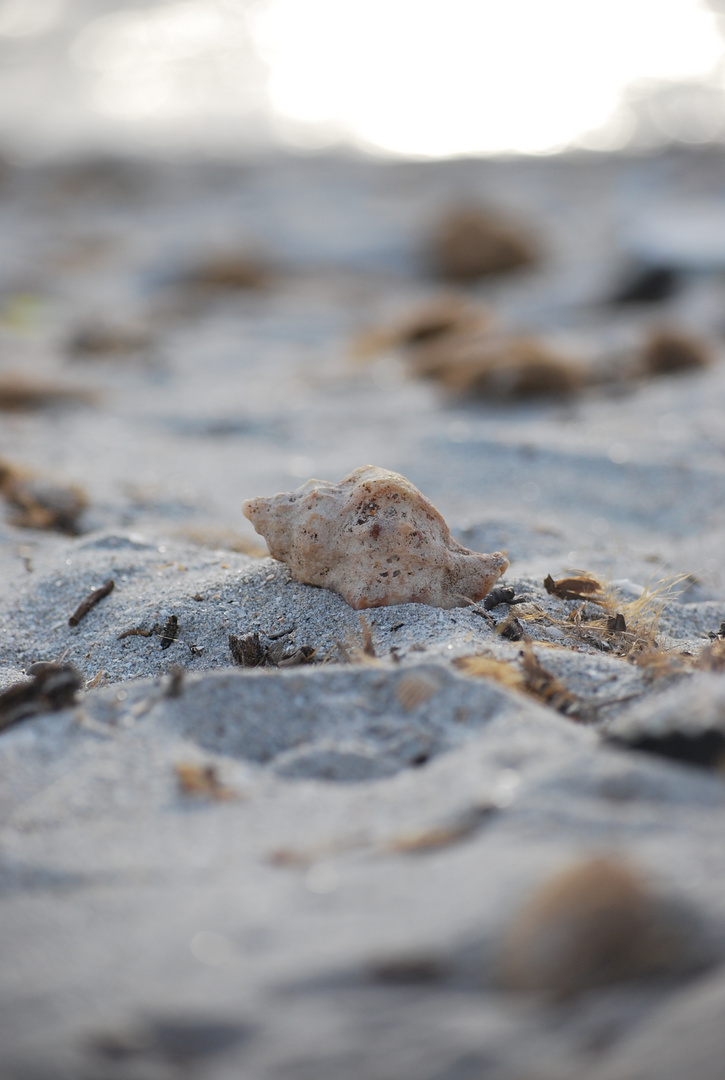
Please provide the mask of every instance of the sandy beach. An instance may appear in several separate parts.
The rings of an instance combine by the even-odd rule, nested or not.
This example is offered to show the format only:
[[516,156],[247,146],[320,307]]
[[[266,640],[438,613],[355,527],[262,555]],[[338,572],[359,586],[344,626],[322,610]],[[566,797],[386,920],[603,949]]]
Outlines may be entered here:
[[[642,154],[386,163],[356,155],[268,155],[241,161],[114,157],[2,166],[0,182],[0,714],[0,1072],[10,1080],[238,1080],[580,1080],[720,1080],[725,979],[725,498],[725,227],[722,149],[678,149]],[[401,473],[435,504],[457,541],[477,552],[505,551],[507,600],[445,609],[410,603],[356,611],[334,592],[297,582],[241,514],[242,500],[293,490],[312,477],[335,482],[367,463]],[[435,230],[450,212],[474,205],[509,223],[536,253],[529,264],[456,281],[435,262]],[[420,328],[441,301],[462,310],[443,331]],[[113,584],[69,626],[80,604],[107,581]],[[239,665],[239,650],[255,648],[254,666]]]

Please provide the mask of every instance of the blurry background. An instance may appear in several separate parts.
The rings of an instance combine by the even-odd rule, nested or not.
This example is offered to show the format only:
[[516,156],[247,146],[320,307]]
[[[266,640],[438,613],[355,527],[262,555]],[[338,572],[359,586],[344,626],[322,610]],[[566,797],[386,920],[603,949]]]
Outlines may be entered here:
[[107,0],[0,0],[0,140],[19,161],[59,150],[100,147],[243,151],[281,145],[314,148],[346,145],[387,154],[429,157],[510,152],[545,154],[571,147],[603,150],[722,140],[725,135],[725,5],[719,0],[618,0],[591,5],[580,0],[257,0],[165,0],[136,4]]

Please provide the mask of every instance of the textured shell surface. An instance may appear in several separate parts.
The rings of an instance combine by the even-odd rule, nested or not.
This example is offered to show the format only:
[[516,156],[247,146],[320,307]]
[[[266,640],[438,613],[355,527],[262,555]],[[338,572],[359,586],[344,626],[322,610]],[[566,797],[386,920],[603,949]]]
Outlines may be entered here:
[[463,606],[484,597],[509,565],[503,553],[483,554],[470,551],[452,538],[447,524],[429,500],[404,476],[375,466],[362,466],[337,484],[311,479],[295,491],[244,501],[242,511],[267,542],[271,556],[286,563],[295,579],[306,584],[325,587],[340,594],[352,608],[359,609],[406,603],[421,603],[444,608]]

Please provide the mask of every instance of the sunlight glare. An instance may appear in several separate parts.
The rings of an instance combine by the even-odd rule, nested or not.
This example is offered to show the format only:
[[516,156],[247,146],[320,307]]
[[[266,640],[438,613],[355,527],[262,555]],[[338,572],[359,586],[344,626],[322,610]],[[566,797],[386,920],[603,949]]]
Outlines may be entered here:
[[723,52],[712,13],[693,0],[610,0],[606,7],[583,4],[580,0],[519,0],[505,4],[491,0],[449,0],[445,6],[424,0],[368,0],[364,5],[328,0],[262,0],[253,13],[252,29],[259,50],[270,67],[269,91],[273,106],[283,117],[342,138],[394,152],[428,156],[500,151],[550,152],[583,137],[593,145],[625,142],[629,123],[620,106],[624,90],[643,79],[669,81],[701,77],[713,71]]

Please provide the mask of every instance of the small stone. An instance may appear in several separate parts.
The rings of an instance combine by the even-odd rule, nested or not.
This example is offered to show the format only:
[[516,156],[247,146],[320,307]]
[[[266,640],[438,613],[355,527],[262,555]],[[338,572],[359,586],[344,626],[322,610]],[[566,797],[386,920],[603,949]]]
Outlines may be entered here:
[[379,468],[364,465],[337,484],[311,479],[294,492],[247,500],[242,511],[267,542],[272,556],[286,563],[296,581],[325,587],[340,594],[355,610],[404,603],[421,603],[449,609],[482,599],[509,565],[503,553],[478,554],[452,540],[448,526],[432,504],[404,476]]

